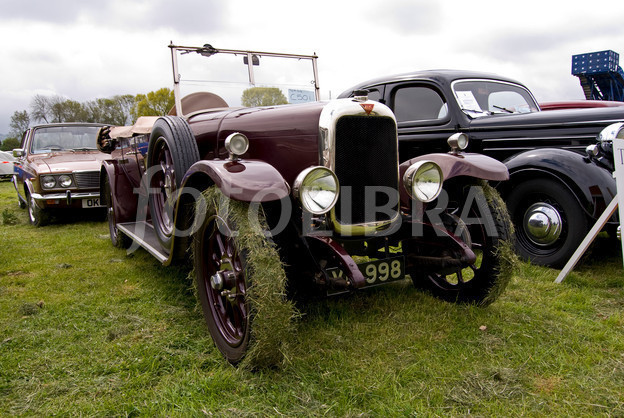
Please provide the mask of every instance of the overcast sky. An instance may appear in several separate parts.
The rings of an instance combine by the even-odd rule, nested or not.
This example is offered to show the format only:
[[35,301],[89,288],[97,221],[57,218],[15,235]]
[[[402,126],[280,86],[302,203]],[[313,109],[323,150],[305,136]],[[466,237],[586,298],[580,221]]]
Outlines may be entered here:
[[578,79],[571,75],[571,57],[575,54],[611,49],[621,54],[624,63],[624,1],[576,2],[558,0],[492,1],[378,0],[338,1],[318,0],[311,2],[276,0],[251,1],[235,0],[0,0],[0,35],[3,44],[0,53],[0,133],[8,133],[10,120],[15,111],[30,110],[30,101],[35,94],[60,95],[79,102],[121,94],[147,93],[162,87],[172,87],[169,44],[199,46],[208,43],[218,48],[241,49],[318,55],[322,98],[335,97],[353,84],[373,77],[422,69],[447,68],[487,71],[509,76],[525,83],[540,101],[584,98]]

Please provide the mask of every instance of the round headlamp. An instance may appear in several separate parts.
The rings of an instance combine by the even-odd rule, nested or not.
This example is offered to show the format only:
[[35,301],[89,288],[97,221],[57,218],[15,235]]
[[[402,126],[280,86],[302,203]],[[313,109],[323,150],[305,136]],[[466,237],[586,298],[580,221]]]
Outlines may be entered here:
[[231,158],[236,158],[246,153],[248,149],[249,145],[249,141],[247,137],[243,134],[239,133],[231,133],[226,139],[224,144],[227,151],[230,154]]
[[339,184],[336,175],[330,170],[324,167],[311,167],[301,172],[297,177],[293,185],[293,192],[295,197],[299,199],[304,209],[309,212],[316,215],[324,214],[331,210],[336,204],[339,194]]
[[72,180],[71,176],[67,175],[60,175],[58,179],[58,183],[61,187],[66,188],[72,185]]
[[447,143],[449,144],[452,153],[457,153],[467,148],[469,141],[467,135],[462,133],[455,133],[448,138]]
[[425,160],[414,163],[408,168],[404,174],[403,179],[404,184],[408,193],[412,199],[416,199],[422,202],[430,202],[437,198],[442,189],[443,175],[441,168],[434,162]]
[[48,176],[43,176],[41,180],[41,184],[43,188],[48,188],[46,189],[54,188],[56,185],[56,179],[53,177],[55,176],[46,175]]
[[613,154],[613,140],[617,138],[620,139],[624,139],[624,123],[620,122],[609,125],[602,130],[598,136],[597,139],[600,149],[609,154]]
[[616,138],[624,139],[624,123],[616,123],[609,125],[603,129],[600,133],[597,138],[599,142],[609,142]]

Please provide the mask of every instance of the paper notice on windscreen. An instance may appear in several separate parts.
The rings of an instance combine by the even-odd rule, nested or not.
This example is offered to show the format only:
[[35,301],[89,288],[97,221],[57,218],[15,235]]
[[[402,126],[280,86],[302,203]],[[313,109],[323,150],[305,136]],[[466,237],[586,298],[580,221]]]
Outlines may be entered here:
[[[616,186],[617,192],[616,197],[618,199],[620,226],[622,225],[622,221],[624,218],[624,139],[615,138],[613,141],[613,146],[615,169]],[[623,256],[624,254],[624,238],[621,240]]]
[[472,92],[473,91],[456,91],[457,97],[462,109],[472,111],[481,112],[483,111],[480,107]]

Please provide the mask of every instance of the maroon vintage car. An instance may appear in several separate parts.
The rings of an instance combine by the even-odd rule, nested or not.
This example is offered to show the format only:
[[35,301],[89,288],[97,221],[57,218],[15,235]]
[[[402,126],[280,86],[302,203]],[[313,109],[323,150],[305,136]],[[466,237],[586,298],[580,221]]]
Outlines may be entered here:
[[99,176],[102,161],[109,156],[97,150],[96,140],[102,125],[91,123],[61,123],[41,125],[29,128],[23,135],[20,148],[13,150],[13,155],[17,158],[13,180],[21,208],[28,207],[30,222],[36,226],[42,226],[48,223],[52,214],[57,211],[66,211],[70,209],[99,209],[104,212],[103,207],[100,203]]
[[[146,249],[165,265],[192,259],[195,283],[205,319],[216,346],[232,364],[248,358],[255,365],[279,363],[282,341],[290,337],[294,300],[315,295],[340,294],[409,278],[417,285],[448,301],[486,305],[496,299],[509,281],[507,242],[511,239],[511,226],[505,207],[487,181],[503,181],[509,177],[504,165],[486,156],[462,153],[467,138],[459,133],[449,137],[449,152],[419,156],[399,165],[396,116],[384,105],[367,99],[365,94],[350,99],[251,108],[226,105],[226,100],[209,93],[196,92],[182,99],[176,96],[175,116],[140,118],[134,126],[103,129],[99,141],[101,149],[112,154],[102,168],[102,198],[108,206],[111,240],[115,246]],[[177,54],[202,58],[228,54],[244,57],[252,84],[256,62],[272,57],[312,61],[316,92],[316,57],[200,47],[170,46],[174,65],[174,92],[180,93]],[[289,92],[288,97],[298,98],[311,95]]]

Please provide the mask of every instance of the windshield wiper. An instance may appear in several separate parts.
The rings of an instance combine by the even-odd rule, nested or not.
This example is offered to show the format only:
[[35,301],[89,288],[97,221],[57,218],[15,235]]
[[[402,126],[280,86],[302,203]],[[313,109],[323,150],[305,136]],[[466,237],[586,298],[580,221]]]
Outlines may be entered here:
[[503,110],[504,112],[511,113],[515,113],[515,112],[507,108],[495,105],[493,105],[491,106],[497,109]]
[[482,116],[491,115],[492,113],[488,111],[471,109],[469,108],[462,108],[461,110],[466,113],[470,113],[476,115],[473,117]]
[[84,147],[77,147],[79,148],[74,148],[71,150],[78,151],[85,151],[96,150],[96,148]]

